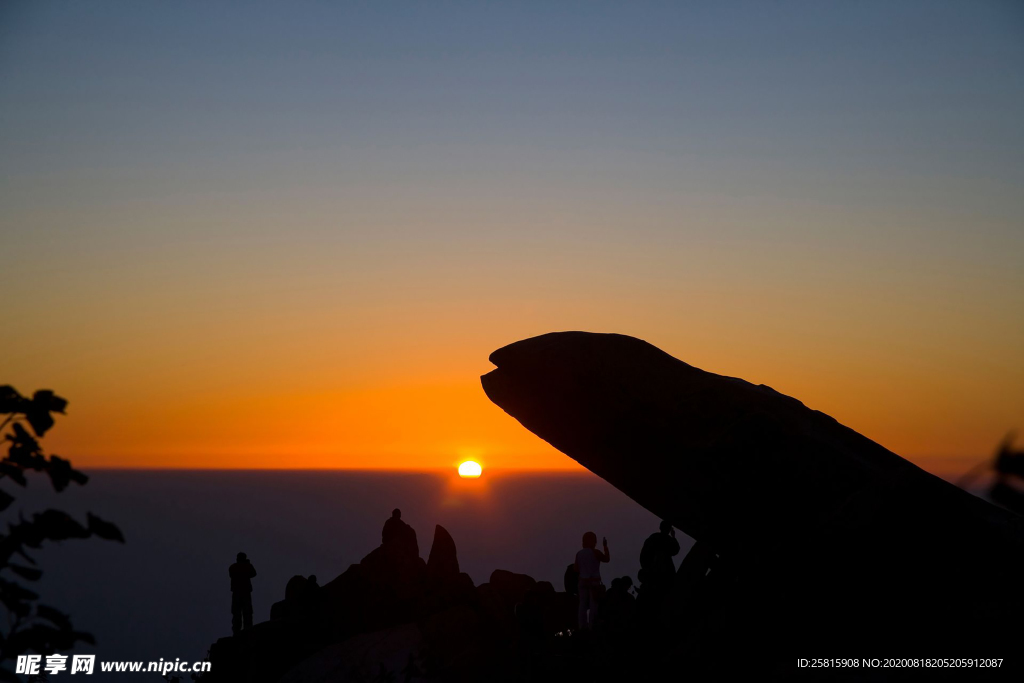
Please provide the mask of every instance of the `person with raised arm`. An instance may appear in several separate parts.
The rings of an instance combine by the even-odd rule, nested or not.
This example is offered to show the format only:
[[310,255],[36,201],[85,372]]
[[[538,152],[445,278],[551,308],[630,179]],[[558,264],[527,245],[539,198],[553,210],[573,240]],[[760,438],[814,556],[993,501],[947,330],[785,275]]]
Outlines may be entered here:
[[577,552],[574,566],[578,575],[579,601],[578,621],[580,630],[591,628],[596,620],[599,602],[604,591],[604,586],[600,573],[600,563],[610,561],[610,555],[606,538],[602,538],[603,552],[596,549],[597,538],[595,533],[587,531],[583,536],[582,541],[583,548]]

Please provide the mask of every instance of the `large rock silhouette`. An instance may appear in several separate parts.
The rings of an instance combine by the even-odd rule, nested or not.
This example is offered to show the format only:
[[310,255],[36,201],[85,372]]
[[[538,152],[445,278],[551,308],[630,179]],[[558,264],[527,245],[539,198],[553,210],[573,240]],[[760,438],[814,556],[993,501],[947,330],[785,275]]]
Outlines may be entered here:
[[498,367],[481,378],[486,394],[525,427],[720,555],[728,592],[711,603],[744,624],[727,637],[759,632],[757,641],[788,638],[793,652],[831,643],[884,645],[909,654],[917,644],[935,647],[1021,642],[1019,577],[1024,576],[1022,520],[930,474],[828,416],[770,388],[697,369],[634,337],[563,331],[520,341],[495,351],[489,358]]
[[456,577],[460,573],[456,547],[455,543],[448,531],[440,525],[436,525],[434,537],[427,561],[428,574],[436,580],[446,580]]

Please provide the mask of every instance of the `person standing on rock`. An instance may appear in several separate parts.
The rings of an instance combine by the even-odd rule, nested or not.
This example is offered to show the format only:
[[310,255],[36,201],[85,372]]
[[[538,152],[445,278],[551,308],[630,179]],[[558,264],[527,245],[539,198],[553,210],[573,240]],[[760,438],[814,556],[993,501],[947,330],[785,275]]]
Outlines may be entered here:
[[229,567],[229,575],[231,583],[232,599],[231,605],[232,619],[232,633],[237,635],[243,628],[247,630],[252,628],[252,618],[253,614],[251,598],[252,589],[251,578],[256,576],[256,571],[244,552],[239,552],[236,557],[236,562]]
[[638,606],[641,621],[646,625],[654,627],[660,624],[669,600],[676,571],[673,559],[680,551],[680,546],[675,537],[675,531],[671,523],[667,521],[661,521],[659,531],[652,534],[645,541],[640,554],[640,563],[641,567],[638,577],[642,583]]
[[586,532],[582,539],[582,549],[577,552],[574,565],[579,577],[578,581],[579,597],[578,624],[581,631],[592,626],[596,620],[599,602],[604,591],[604,587],[600,574],[600,562],[609,562],[610,555],[606,538],[602,540],[603,552],[596,549],[597,539],[595,532]]
[[667,521],[662,521],[658,532],[651,534],[646,540],[643,546],[640,557],[641,570],[645,573],[644,583],[651,582],[663,586],[670,586],[676,570],[673,559],[680,551],[680,546],[675,537],[675,531],[671,523]]
[[390,518],[386,521],[382,530],[382,545],[388,547],[399,549],[399,551],[412,557],[419,557],[417,536],[414,529],[401,519],[401,510],[395,507]]

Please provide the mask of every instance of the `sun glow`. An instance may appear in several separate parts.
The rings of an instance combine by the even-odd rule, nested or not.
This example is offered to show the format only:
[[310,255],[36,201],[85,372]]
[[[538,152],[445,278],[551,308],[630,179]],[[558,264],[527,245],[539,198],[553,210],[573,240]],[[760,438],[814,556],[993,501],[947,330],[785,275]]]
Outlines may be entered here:
[[466,461],[459,464],[458,471],[460,477],[467,478],[477,478],[481,476],[482,472],[482,468],[480,464],[474,461]]

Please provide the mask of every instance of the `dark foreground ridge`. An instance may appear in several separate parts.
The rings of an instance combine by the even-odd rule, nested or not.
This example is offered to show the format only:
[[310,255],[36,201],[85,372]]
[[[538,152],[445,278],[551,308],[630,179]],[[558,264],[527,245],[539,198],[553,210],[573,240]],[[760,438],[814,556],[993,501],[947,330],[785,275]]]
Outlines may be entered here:
[[557,592],[551,584],[509,571],[494,570],[488,582],[475,587],[469,575],[460,572],[455,542],[447,531],[438,524],[426,562],[417,554],[415,532],[409,527],[392,537],[387,528],[381,545],[334,580],[320,588],[303,576],[292,577],[285,589],[285,599],[271,606],[271,619],[216,642],[210,650],[211,672],[202,676],[201,681],[309,683],[334,681],[521,680],[532,678],[525,652],[559,632],[565,633],[576,624],[576,596]]
[[[593,630],[577,631],[577,599],[568,567],[563,591],[524,575],[498,569],[479,587],[459,570],[456,542],[437,525],[426,562],[420,556],[414,532],[395,513],[385,526],[381,546],[321,588],[313,578],[293,577],[268,620],[217,642],[211,649],[212,670],[203,682],[452,681],[574,681],[721,680],[737,673],[744,680],[976,680],[1020,671],[1024,637],[1024,526],[1021,519],[927,473],[833,419],[771,389],[696,369],[635,338],[567,331],[524,340],[498,350],[490,358],[498,368],[482,377],[487,395],[522,424],[653,512],[698,541],[670,577],[648,570],[635,605],[626,578],[613,581]],[[798,669],[800,658],[1004,658],[1000,670],[874,669]]]

